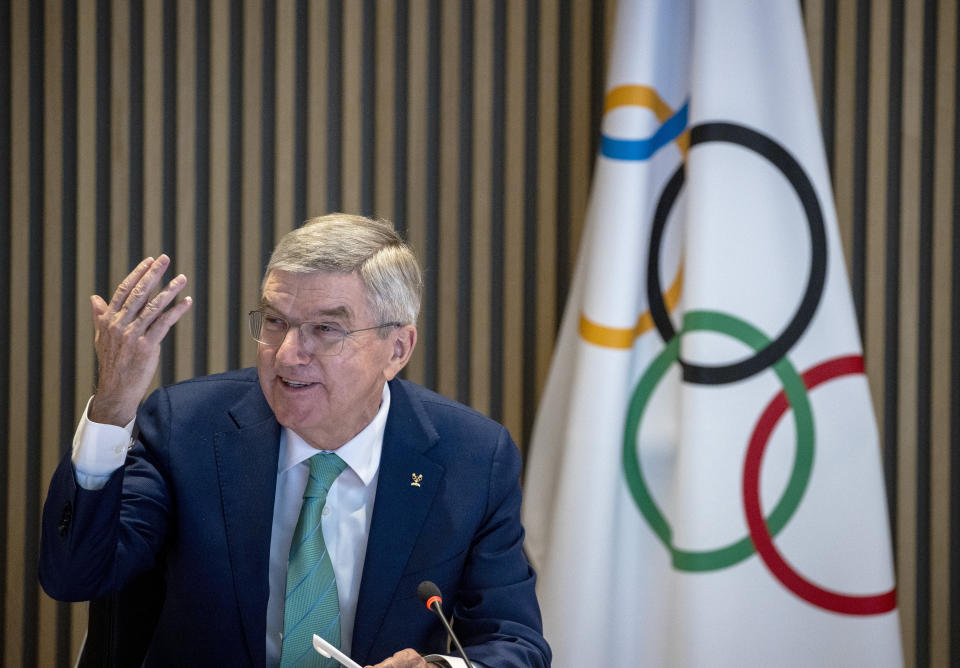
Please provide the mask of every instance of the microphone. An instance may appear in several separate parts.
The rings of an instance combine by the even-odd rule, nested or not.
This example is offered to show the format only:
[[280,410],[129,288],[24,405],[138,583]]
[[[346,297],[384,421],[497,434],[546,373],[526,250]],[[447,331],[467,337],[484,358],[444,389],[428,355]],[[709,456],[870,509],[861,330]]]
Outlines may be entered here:
[[428,609],[434,611],[441,620],[447,632],[449,637],[454,643],[457,649],[469,668],[473,666],[466,654],[461,644],[447,620],[441,609],[442,598],[441,593],[436,584],[431,581],[422,581],[418,587],[418,595]]

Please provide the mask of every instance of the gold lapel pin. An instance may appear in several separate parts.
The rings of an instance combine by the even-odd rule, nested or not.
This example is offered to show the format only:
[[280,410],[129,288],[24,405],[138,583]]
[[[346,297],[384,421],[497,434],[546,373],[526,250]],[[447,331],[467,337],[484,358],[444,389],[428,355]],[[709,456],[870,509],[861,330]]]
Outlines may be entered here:
[[413,473],[412,478],[411,486],[421,487],[421,482],[424,475]]

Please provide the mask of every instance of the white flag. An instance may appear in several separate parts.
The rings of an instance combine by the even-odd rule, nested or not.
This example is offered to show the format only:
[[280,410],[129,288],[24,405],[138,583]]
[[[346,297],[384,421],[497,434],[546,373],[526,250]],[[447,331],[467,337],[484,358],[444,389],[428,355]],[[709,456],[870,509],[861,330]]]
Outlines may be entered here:
[[601,140],[580,254],[549,378],[535,424],[527,466],[524,515],[529,553],[540,576],[538,592],[555,666],[902,666],[889,531],[878,441],[818,123],[799,6],[795,0],[620,0],[615,29]]

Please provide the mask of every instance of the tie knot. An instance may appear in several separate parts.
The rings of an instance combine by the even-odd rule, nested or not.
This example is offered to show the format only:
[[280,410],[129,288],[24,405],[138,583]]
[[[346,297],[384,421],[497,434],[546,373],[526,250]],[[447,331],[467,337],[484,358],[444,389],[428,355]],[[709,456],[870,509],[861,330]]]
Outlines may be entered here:
[[328,453],[319,453],[310,458],[309,463],[310,471],[306,487],[303,494],[304,498],[325,498],[329,489],[333,482],[348,465],[336,454]]

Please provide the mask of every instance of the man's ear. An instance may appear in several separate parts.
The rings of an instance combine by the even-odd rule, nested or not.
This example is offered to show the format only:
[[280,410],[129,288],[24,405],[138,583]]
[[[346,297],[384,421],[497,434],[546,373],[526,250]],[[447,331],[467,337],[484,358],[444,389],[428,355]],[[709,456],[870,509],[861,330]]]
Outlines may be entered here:
[[392,380],[408,363],[418,339],[418,333],[415,325],[404,325],[394,329],[389,336],[392,348],[391,357],[384,371],[387,381]]

